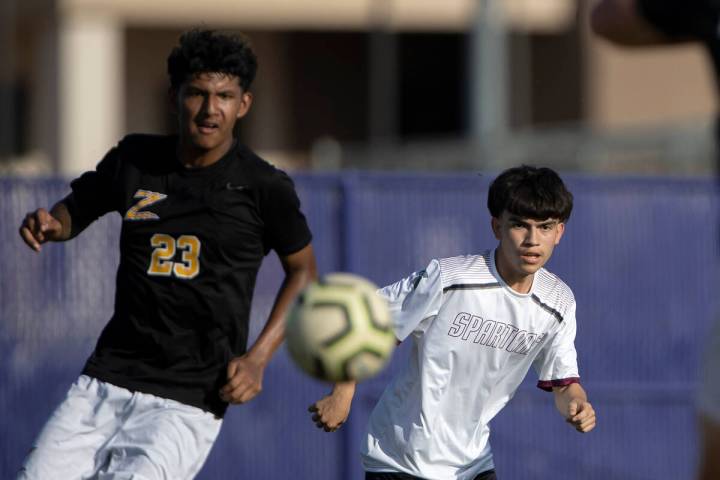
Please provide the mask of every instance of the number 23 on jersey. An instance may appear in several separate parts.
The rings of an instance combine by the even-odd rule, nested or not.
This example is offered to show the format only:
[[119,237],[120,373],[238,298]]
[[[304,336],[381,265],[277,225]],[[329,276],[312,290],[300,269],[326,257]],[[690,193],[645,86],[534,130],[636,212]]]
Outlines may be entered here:
[[[182,235],[176,239],[171,236],[166,234],[157,233],[152,236],[150,241],[153,248],[150,264],[147,273],[152,276],[173,276],[183,279],[191,279],[195,277],[199,274],[199,259],[201,244],[200,240],[196,236],[190,235]],[[176,262],[175,257],[178,252],[180,252],[180,257]]]

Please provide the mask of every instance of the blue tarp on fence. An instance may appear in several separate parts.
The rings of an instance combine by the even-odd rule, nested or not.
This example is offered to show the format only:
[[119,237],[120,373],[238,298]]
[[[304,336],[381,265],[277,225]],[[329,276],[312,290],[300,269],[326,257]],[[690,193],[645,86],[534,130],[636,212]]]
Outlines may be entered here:
[[[582,380],[598,413],[598,427],[590,434],[581,436],[568,427],[554,409],[552,396],[533,387],[536,379],[532,371],[514,399],[494,421],[491,442],[501,479],[617,479],[692,478],[697,456],[694,396],[705,335],[718,305],[718,200],[713,181],[701,179],[598,178],[567,176],[567,182],[575,196],[575,208],[564,237],[548,267],[573,288],[578,304],[578,348]],[[0,255],[3,261],[0,271],[0,478],[12,478],[32,440],[79,371],[112,310],[119,224],[117,215],[107,216],[70,243],[47,245],[39,256],[23,246],[16,229],[25,213],[39,206],[49,206],[69,190],[62,180],[1,179],[0,186]],[[296,184],[315,237],[314,241],[320,272],[353,271],[384,285],[426,265],[431,258],[478,252],[494,246],[485,203],[490,178],[471,175],[408,175],[349,173],[338,175],[295,175]],[[362,479],[358,451],[367,416],[389,377],[405,356],[401,347],[390,368],[379,377],[359,386],[350,420],[340,431],[330,434],[315,429],[306,408],[330,388],[300,374],[282,349],[267,370],[263,394],[245,406],[231,407],[219,439],[199,479]],[[271,254],[261,270],[253,306],[251,336],[258,334],[282,276],[278,260]]]

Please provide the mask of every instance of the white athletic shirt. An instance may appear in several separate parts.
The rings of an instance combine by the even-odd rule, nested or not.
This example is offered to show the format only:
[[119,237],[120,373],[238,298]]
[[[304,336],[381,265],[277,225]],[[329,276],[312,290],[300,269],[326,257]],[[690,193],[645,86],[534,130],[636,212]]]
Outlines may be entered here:
[[428,479],[471,479],[479,473],[494,468],[489,443],[489,421],[508,403],[532,364],[540,376],[538,386],[546,390],[576,382],[579,378],[574,343],[576,328],[574,297],[570,289],[556,276],[544,269],[537,271],[529,294],[517,293],[504,283],[496,270],[493,251],[480,255],[462,256],[431,261],[427,268],[378,291],[390,302],[398,339],[412,338],[411,358],[385,390],[369,419],[367,440],[361,452],[365,471],[398,471]]
[[715,323],[714,329],[709,342],[706,347],[701,383],[698,399],[698,407],[700,412],[710,418],[716,423],[720,424],[720,318]]

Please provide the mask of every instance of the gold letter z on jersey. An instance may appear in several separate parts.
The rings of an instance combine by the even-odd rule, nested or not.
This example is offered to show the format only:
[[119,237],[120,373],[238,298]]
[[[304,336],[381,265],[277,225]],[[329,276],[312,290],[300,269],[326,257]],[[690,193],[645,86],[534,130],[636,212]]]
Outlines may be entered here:
[[126,213],[124,217],[125,220],[155,220],[159,218],[158,215],[152,212],[142,211],[139,210],[166,199],[167,195],[161,193],[138,189],[134,196],[135,199],[140,199],[140,201],[130,208]]

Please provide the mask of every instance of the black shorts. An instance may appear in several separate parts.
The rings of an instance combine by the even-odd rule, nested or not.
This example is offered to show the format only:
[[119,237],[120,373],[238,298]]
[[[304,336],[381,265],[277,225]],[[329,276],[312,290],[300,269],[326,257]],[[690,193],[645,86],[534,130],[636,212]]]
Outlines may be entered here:
[[[422,480],[419,478],[405,473],[395,472],[365,472],[365,480]],[[494,470],[488,470],[477,475],[473,480],[497,480],[497,478]]]

